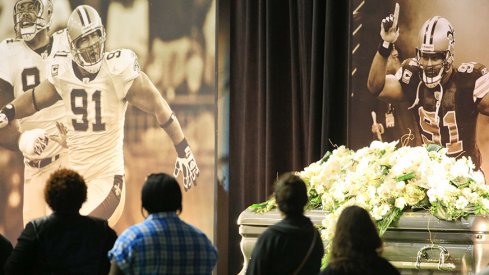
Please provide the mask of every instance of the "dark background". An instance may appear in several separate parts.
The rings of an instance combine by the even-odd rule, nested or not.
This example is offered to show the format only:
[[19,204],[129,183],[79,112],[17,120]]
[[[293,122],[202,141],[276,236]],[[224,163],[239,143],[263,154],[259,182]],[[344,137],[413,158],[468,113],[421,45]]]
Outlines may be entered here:
[[[310,163],[317,160],[327,151],[344,144],[355,150],[367,145],[373,140],[371,110],[379,102],[367,93],[366,80],[371,62],[381,38],[379,34],[381,19],[394,11],[394,1],[384,0],[267,0],[239,0],[230,2],[230,123],[229,260],[229,274],[235,274],[241,270],[242,258],[239,249],[240,240],[236,223],[239,213],[251,204],[264,201],[273,193],[273,183],[279,173],[301,170]],[[489,10],[489,6],[485,0],[466,1],[444,0],[431,1],[415,0],[400,0],[400,37],[396,43],[406,59],[414,55],[417,33],[423,22],[434,15],[443,16],[451,22],[455,30],[455,67],[464,62],[476,61],[488,65],[489,53],[486,48],[488,24],[484,19]]]

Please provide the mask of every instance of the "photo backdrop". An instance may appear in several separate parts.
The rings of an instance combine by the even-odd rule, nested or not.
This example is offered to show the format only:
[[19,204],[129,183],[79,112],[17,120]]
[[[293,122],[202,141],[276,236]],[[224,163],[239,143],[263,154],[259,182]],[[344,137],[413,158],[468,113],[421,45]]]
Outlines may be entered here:
[[[175,112],[193,152],[200,170],[200,175],[196,185],[183,194],[183,211],[180,218],[201,229],[212,240],[214,236],[215,166],[215,114],[216,110],[214,68],[215,64],[215,28],[216,0],[185,0],[171,1],[149,0],[83,1],[54,0],[54,14],[51,32],[64,27],[72,9],[81,4],[91,4],[100,14],[105,23],[107,34],[106,49],[131,48],[138,56],[140,65],[154,83]],[[126,202],[123,215],[114,228],[119,234],[128,227],[143,220],[141,212],[140,193],[141,187],[147,175],[156,172],[173,173],[176,154],[173,144],[164,131],[158,126],[155,118],[129,105],[126,116],[124,144],[126,188]],[[0,148],[0,233],[4,234],[15,244],[22,227],[23,181],[23,159],[20,153]],[[14,0],[0,0],[0,40],[14,36],[12,17]],[[180,174],[178,180],[182,185],[183,179]]]
[[[390,106],[370,95],[367,89],[367,80],[369,69],[381,38],[380,33],[381,20],[393,12],[396,2],[400,4],[399,26],[400,34],[395,44],[398,51],[400,61],[415,56],[415,51],[419,29],[426,20],[436,15],[446,18],[452,25],[455,31],[455,57],[453,65],[456,69],[461,63],[470,62],[479,62],[489,67],[489,52],[486,45],[489,41],[489,21],[483,19],[483,15],[489,13],[489,2],[482,0],[463,1],[449,0],[434,0],[430,1],[416,0],[400,0],[396,1],[376,0],[350,0],[350,48],[351,52],[350,69],[348,119],[348,144],[353,150],[369,145],[371,141],[378,138],[371,128],[373,123],[372,112],[374,112],[378,123],[382,123],[384,127],[383,141],[390,141],[397,140],[408,133],[413,134],[413,139],[405,140],[405,145],[415,146],[421,144],[415,121],[406,104],[396,104]],[[485,171],[489,171],[489,148],[485,137],[487,130],[478,123],[477,140],[482,156],[482,167]],[[395,127],[387,127],[385,114],[391,112],[395,115]],[[478,122],[484,122],[489,120],[487,116],[479,115]]]

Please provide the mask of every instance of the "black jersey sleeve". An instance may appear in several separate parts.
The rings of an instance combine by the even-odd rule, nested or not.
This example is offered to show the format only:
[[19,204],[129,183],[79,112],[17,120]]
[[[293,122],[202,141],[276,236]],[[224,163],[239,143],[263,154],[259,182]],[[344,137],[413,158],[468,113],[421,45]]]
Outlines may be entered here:
[[418,64],[414,58],[410,58],[403,61],[401,69],[397,72],[396,76],[400,83],[402,88],[402,92],[403,92],[410,105],[415,103],[416,99],[418,95],[418,87],[421,83],[420,76],[421,71]]

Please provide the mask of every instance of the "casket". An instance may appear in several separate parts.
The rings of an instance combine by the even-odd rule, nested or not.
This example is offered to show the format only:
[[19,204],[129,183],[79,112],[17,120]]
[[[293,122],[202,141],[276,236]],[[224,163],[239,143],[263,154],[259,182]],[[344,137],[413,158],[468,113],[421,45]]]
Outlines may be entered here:
[[[489,265],[489,216],[472,216],[456,221],[446,221],[438,219],[425,210],[417,212],[404,212],[399,221],[390,226],[382,238],[384,242],[384,251],[383,256],[386,258],[404,274],[474,274]],[[282,218],[277,209],[263,214],[259,214],[247,209],[241,213],[238,219],[239,231],[242,239],[240,244],[244,259],[244,264],[241,273],[244,274],[255,243],[260,234],[265,231],[267,227],[278,222]],[[316,224],[320,225],[325,213],[320,210],[306,211],[306,215]]]

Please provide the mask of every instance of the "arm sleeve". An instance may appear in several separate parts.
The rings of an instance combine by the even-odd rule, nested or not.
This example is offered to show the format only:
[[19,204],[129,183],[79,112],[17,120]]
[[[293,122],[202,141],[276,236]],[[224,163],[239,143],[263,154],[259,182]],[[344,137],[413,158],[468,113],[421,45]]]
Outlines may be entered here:
[[[4,237],[4,236],[0,234],[0,268],[4,268],[3,267],[7,259],[11,253],[13,249],[12,245],[9,240]],[[2,274],[1,271],[0,269],[0,274]]]
[[397,72],[395,76],[399,81],[401,85],[403,94],[410,104],[415,103],[418,99],[419,95],[419,91],[418,87],[421,81],[420,78],[420,69],[415,59],[414,58],[410,58],[403,61],[402,66]]
[[108,253],[108,257],[110,262],[115,262],[120,269],[126,274],[130,274],[130,263],[132,262],[133,250],[136,242],[134,233],[126,230],[126,231],[122,233],[116,241],[112,249]]
[[202,240],[204,240],[205,244],[204,246],[206,251],[206,258],[207,264],[210,270],[209,269],[209,274],[213,272],[212,271],[217,262],[218,257],[218,253],[216,248],[214,247],[212,243],[207,237],[204,233],[200,233],[202,234]]
[[265,231],[259,238],[256,243],[254,248],[246,271],[246,275],[261,274],[269,274],[268,265],[267,265],[270,261],[269,257],[269,252],[267,248],[267,235]]
[[482,66],[484,67],[480,69],[481,74],[482,75],[476,79],[473,95],[473,99],[475,103],[478,99],[481,99],[486,96],[489,92],[489,74],[487,74],[487,70],[485,66]]
[[[140,74],[140,66],[139,66],[136,54],[131,50],[127,49],[122,49],[120,50],[111,52],[107,56],[108,63],[109,69],[114,78],[113,77],[113,82],[116,88],[116,92],[118,93],[118,97],[121,99],[125,98],[133,82]],[[114,57],[109,59],[112,54]]]
[[6,262],[4,268],[6,274],[30,274],[34,265],[36,258],[38,248],[38,244],[35,229],[32,223],[30,221],[22,232],[15,247]]
[[[104,231],[106,235],[104,239],[104,253],[107,253],[113,247],[115,242],[117,238],[117,235],[115,231],[110,227],[106,221],[104,223]],[[105,260],[102,263],[100,267],[99,273],[102,274],[108,274],[111,265],[110,261],[108,257],[104,257]]]

